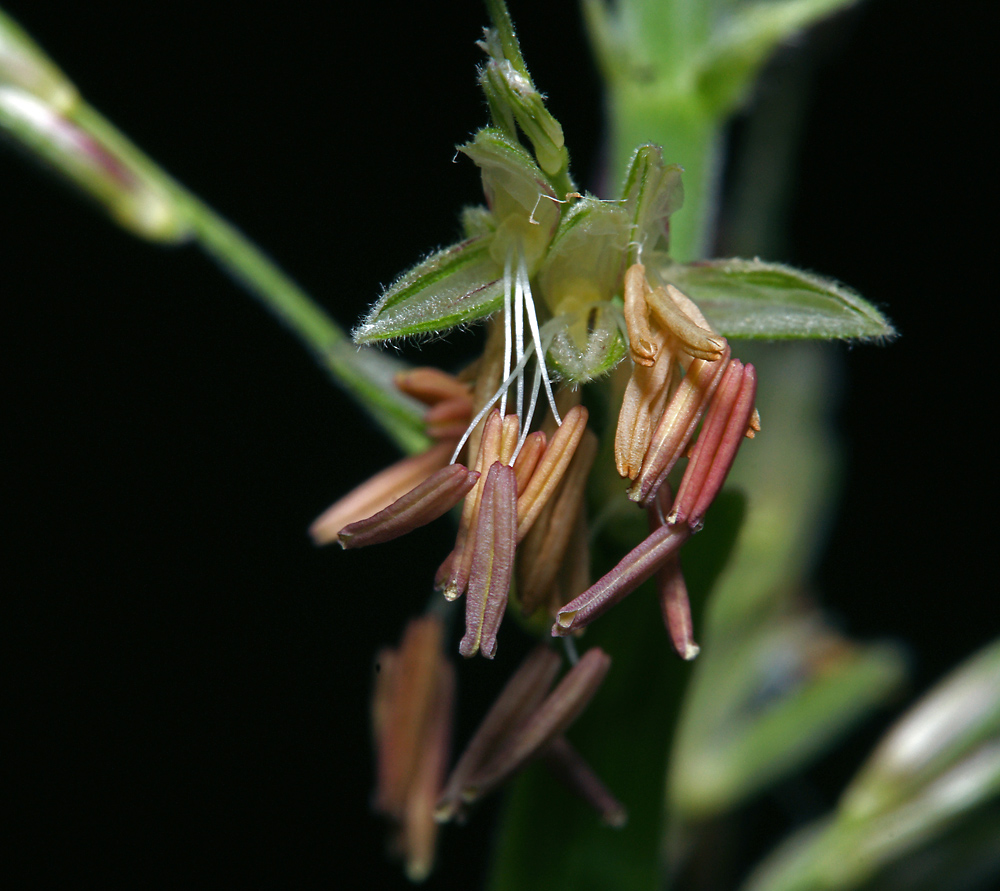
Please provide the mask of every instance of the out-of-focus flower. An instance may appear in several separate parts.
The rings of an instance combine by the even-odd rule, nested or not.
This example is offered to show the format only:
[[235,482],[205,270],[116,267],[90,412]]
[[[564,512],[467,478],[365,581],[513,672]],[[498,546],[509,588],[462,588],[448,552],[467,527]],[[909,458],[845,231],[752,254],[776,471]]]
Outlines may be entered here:
[[613,826],[623,826],[626,820],[625,810],[562,735],[594,696],[610,666],[611,659],[599,648],[590,649],[550,692],[560,665],[559,656],[550,648],[540,644],[527,658],[508,682],[497,701],[485,717],[452,771],[438,804],[436,817],[442,822],[464,818],[467,808],[538,756],[542,757],[557,776],[597,809],[604,821]]
[[0,132],[10,133],[29,153],[70,180],[106,208],[115,221],[142,238],[176,244],[191,235],[184,214],[164,180],[139,159],[138,151],[84,103],[74,85],[13,20],[0,10]]
[[437,830],[434,811],[447,767],[455,686],[454,671],[442,652],[443,628],[439,618],[428,615],[410,622],[397,649],[386,649],[378,654],[372,713],[377,762],[377,779],[374,808],[391,822],[393,829],[391,844],[392,852],[404,860],[407,875],[416,882],[427,877],[433,865]]

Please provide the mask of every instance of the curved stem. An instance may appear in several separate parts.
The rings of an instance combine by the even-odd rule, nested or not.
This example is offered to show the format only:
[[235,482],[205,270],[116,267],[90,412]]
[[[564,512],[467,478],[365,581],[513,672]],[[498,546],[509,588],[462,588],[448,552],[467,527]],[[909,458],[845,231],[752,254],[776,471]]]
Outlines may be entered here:
[[111,153],[153,186],[163,192],[187,230],[185,235],[197,243],[221,267],[254,296],[306,346],[334,381],[350,394],[403,450],[413,453],[427,447],[428,441],[423,431],[419,413],[392,385],[392,374],[399,366],[370,347],[358,348],[329,314],[239,230],[161,169],[93,108],[82,102],[71,113],[73,121],[101,142]]

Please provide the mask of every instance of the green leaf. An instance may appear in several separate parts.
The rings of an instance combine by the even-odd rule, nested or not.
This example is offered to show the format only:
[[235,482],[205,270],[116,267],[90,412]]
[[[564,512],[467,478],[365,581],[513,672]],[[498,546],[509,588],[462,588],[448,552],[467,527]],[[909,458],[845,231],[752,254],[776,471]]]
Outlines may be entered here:
[[383,295],[353,333],[354,342],[361,344],[432,332],[437,332],[487,316],[499,308],[503,301],[503,284],[499,268],[489,254],[491,239],[480,236],[438,251],[399,278]]
[[667,266],[661,272],[662,277],[675,285],[697,303],[715,329],[726,337],[781,340],[794,339],[881,339],[895,337],[895,331],[891,324],[876,308],[850,289],[834,281],[783,265],[756,260],[728,259]]

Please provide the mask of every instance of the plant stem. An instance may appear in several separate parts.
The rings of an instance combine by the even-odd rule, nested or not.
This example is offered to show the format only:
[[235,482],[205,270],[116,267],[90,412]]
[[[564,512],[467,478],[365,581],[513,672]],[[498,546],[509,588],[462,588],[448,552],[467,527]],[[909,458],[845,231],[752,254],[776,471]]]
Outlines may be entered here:
[[160,168],[99,113],[85,103],[80,103],[72,112],[73,121],[96,138],[116,157],[163,192],[188,229],[188,235],[221,267],[254,296],[304,344],[333,379],[361,404],[399,447],[410,453],[426,448],[427,443],[418,412],[395,391],[390,379],[396,365],[371,348],[356,348],[347,334],[330,315],[241,232]]

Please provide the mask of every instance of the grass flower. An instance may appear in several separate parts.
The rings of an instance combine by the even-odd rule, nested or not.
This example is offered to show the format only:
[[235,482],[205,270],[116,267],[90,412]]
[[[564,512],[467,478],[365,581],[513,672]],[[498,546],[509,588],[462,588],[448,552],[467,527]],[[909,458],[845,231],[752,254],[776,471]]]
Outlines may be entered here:
[[[681,169],[665,163],[658,146],[639,146],[618,196],[606,200],[579,191],[571,178],[562,133],[528,74],[502,4],[492,4],[495,26],[481,44],[488,58],[479,74],[493,120],[457,151],[480,168],[485,204],[463,211],[464,238],[428,256],[390,285],[353,333],[359,345],[436,334],[483,320],[487,332],[481,357],[458,372],[418,367],[396,377],[396,389],[425,405],[424,430],[433,445],[375,476],[332,506],[311,527],[314,540],[351,548],[386,542],[454,510],[458,534],[432,582],[445,601],[466,600],[459,654],[495,659],[503,617],[514,614],[528,630],[546,639],[515,673],[454,767],[435,805],[437,820],[463,819],[470,805],[531,761],[539,758],[596,808],[608,825],[622,826],[626,812],[563,734],[598,689],[611,658],[594,646],[577,662],[572,639],[647,580],[655,577],[663,621],[675,651],[686,661],[699,654],[679,553],[701,529],[743,442],[759,432],[756,369],[733,357],[729,335],[788,336],[789,305],[801,313],[825,300],[834,315],[877,317],[857,296],[821,279],[757,260],[676,263],[669,254],[670,218],[682,203]],[[596,580],[591,580],[589,495],[612,491],[605,478],[617,472],[623,511],[645,512],[648,533]],[[377,690],[381,727],[404,727],[416,755],[385,755],[389,730],[376,734],[381,758],[408,777],[417,777],[423,724],[412,717],[413,703]],[[405,827],[396,786],[379,775],[379,809]],[[554,688],[561,660],[551,638],[563,638],[571,667]],[[427,863],[427,843],[403,842],[405,856]],[[404,693],[418,703],[428,698],[410,679]],[[421,821],[426,828],[428,800],[421,792]],[[439,742],[427,754],[438,765]]]

